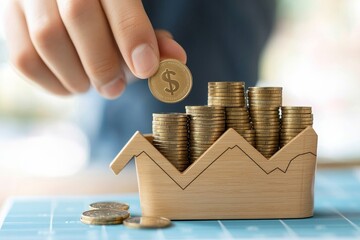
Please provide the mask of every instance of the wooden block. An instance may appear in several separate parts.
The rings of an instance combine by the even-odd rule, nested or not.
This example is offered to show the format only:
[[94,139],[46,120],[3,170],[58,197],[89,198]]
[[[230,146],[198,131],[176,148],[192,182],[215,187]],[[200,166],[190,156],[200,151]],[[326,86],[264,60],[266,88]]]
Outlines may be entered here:
[[314,195],[314,180],[316,165],[317,143],[317,135],[312,127],[308,127],[268,160],[234,130],[229,128],[205,153],[183,172],[179,172],[151,143],[153,137],[149,136],[145,137],[137,131],[109,166],[115,174],[119,173],[134,156],[136,160],[136,164],[142,212],[143,216],[161,216],[173,219],[253,219],[276,218],[301,218],[313,216]]

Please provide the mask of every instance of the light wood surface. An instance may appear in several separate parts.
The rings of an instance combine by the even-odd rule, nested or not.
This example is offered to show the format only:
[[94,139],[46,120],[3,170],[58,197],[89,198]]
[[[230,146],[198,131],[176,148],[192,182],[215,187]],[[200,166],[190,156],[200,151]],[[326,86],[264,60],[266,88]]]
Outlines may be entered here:
[[273,218],[301,218],[313,216],[313,191],[316,166],[317,142],[317,135],[312,127],[308,127],[273,156],[269,159],[264,158],[261,154],[233,129],[228,130],[197,160],[186,170],[181,173],[151,144],[151,136],[146,138],[137,131],[109,166],[117,175],[135,156],[142,212],[143,216],[161,216],[173,219],[250,219]]

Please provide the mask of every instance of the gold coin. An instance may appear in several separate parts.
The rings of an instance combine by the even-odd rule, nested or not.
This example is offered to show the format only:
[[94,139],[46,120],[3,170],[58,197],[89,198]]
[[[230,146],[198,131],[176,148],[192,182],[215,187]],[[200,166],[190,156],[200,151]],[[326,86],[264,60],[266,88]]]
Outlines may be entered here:
[[281,101],[282,99],[282,95],[280,94],[252,94],[250,93],[248,97],[249,99],[256,100],[265,100],[269,99],[272,100],[276,100]]
[[184,64],[177,60],[173,59],[167,59],[161,61],[157,72],[153,76],[149,78],[148,83],[151,92],[155,98],[163,102],[170,103],[174,103],[178,102],[182,100],[189,94],[192,87],[192,76],[190,70]]
[[226,114],[241,115],[247,115],[250,113],[247,110],[243,109],[241,108],[243,107],[238,107],[243,110],[230,109],[233,108],[237,108],[235,107],[227,107],[226,112]]
[[243,96],[221,96],[223,97],[217,96],[208,96],[208,102],[220,103],[224,102],[231,103],[240,103],[244,105],[242,106],[239,107],[244,107],[245,105],[245,97]]
[[282,128],[281,131],[281,133],[286,133],[299,132],[303,131],[305,128]]
[[190,137],[190,147],[194,146],[192,145],[194,144],[198,144],[196,145],[202,144],[204,145],[211,144],[218,139],[221,135],[219,134],[218,136],[214,135],[215,136],[198,136]]
[[217,82],[208,82],[208,86],[215,85],[239,85],[244,86],[245,84],[245,82],[239,81],[219,81]]
[[186,110],[193,110],[208,111],[212,111],[217,110],[224,111],[224,108],[223,107],[209,106],[203,105],[201,106],[185,106]]
[[250,120],[248,119],[228,119],[226,122],[227,125],[251,125],[250,122]]
[[190,118],[191,120],[195,119],[208,120],[221,120],[225,118],[225,113],[218,113],[214,112],[214,113],[209,112],[207,113],[190,113]]
[[129,218],[124,221],[124,225],[127,227],[134,228],[163,228],[168,227],[171,225],[171,221],[169,219],[162,217],[146,217],[142,216],[144,217],[133,217]]
[[249,113],[245,112],[242,113],[238,112],[227,112],[226,114],[227,118],[249,118]]
[[184,144],[173,144],[165,142],[161,143],[157,142],[159,143],[154,143],[154,147],[155,145],[156,147],[161,149],[180,150],[184,150],[188,149],[188,145],[186,141]]
[[227,128],[231,127],[232,128],[240,128],[247,129],[251,129],[252,125],[248,122],[244,123],[240,122],[236,123],[227,122]]
[[187,118],[187,115],[184,113],[154,113],[152,114],[154,118],[155,117],[168,118]]
[[221,135],[217,135],[219,136],[201,136],[191,137],[190,140],[190,146],[193,146],[193,144],[211,144],[217,140]]
[[159,150],[165,152],[173,152],[177,154],[182,154],[186,152],[188,152],[188,146],[178,147],[167,146],[165,145],[166,146],[160,145],[153,145]]
[[104,209],[94,209],[96,210],[91,210],[83,212],[80,221],[86,224],[102,225],[119,224],[121,224],[122,223],[124,219],[128,218],[130,216],[129,212],[124,210]]
[[281,107],[282,111],[296,111],[303,112],[303,113],[310,112],[311,114],[311,110],[312,108],[308,106],[283,106]]
[[261,92],[265,93],[272,92],[270,93],[275,92],[282,92],[282,87],[250,87],[248,88],[249,92],[254,91],[252,92],[263,93]]
[[236,98],[240,99],[245,100],[245,98],[243,94],[244,93],[238,92],[231,92],[227,93],[221,92],[208,92],[208,97],[218,98],[219,97],[223,97]]
[[168,124],[174,124],[178,123],[179,124],[183,124],[187,122],[188,120],[188,118],[184,119],[186,118],[171,118],[165,117],[167,118],[157,117],[153,117],[153,121],[158,122],[160,122]]
[[263,115],[280,115],[278,109],[278,107],[271,107],[273,108],[265,107],[255,107],[251,108],[251,106],[249,110],[251,116],[256,115],[260,116]]
[[129,209],[129,205],[125,203],[115,202],[94,202],[96,203],[91,203],[89,206],[90,210],[101,209],[106,209],[123,210],[127,210]]
[[313,119],[313,114],[308,114],[296,113],[292,113],[290,114],[282,112],[281,115],[282,118],[285,119],[300,119],[298,118],[303,119],[301,118],[309,119]]
[[208,87],[208,91],[217,92],[226,92],[224,91],[231,92],[242,92],[246,93],[245,92],[244,86],[238,86],[234,85],[230,86],[225,86],[226,85],[222,86],[210,86]]
[[282,127],[282,129],[304,129],[309,126],[312,126],[312,124],[301,124],[287,125],[283,124]]
[[154,129],[153,127],[153,134],[154,138],[156,136],[163,137],[167,136],[182,137],[186,137],[188,134],[187,129],[173,129],[175,130],[167,129]]

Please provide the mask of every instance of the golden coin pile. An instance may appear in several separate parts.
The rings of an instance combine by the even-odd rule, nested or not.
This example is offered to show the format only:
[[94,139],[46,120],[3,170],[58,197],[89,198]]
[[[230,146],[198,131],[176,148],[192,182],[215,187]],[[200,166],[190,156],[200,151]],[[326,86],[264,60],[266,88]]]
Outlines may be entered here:
[[313,116],[311,107],[293,106],[282,106],[281,109],[281,125],[280,144],[280,148],[287,144],[290,140],[296,136],[303,130],[307,127],[312,126],[313,122]]
[[186,106],[186,114],[153,114],[153,126],[154,144],[159,150],[179,171],[183,171],[206,151],[224,132],[227,128],[233,128],[261,153],[264,157],[269,158],[305,128],[312,125],[313,119],[311,112],[311,107],[282,107],[282,120],[279,111],[282,104],[282,87],[250,87],[247,92],[247,96],[245,96],[245,86],[244,82],[208,82],[208,106]]
[[247,92],[249,109],[250,109],[250,114],[253,126],[255,130],[255,140],[256,142],[255,147],[264,157],[269,158],[278,151],[279,147],[280,122],[279,113],[279,109],[282,105],[282,87],[250,87]]
[[225,112],[223,107],[215,106],[186,106],[186,112],[190,117],[190,162],[192,163],[202,155],[225,131]]
[[162,217],[130,217],[130,213],[128,212],[129,206],[128,204],[116,202],[96,202],[89,205],[90,210],[83,212],[80,219],[82,223],[86,224],[95,225],[108,225],[123,224],[128,227],[133,228],[163,228],[167,227],[171,225],[171,221],[169,219]]
[[153,144],[174,166],[180,171],[184,171],[188,167],[189,163],[188,156],[189,156],[188,137],[188,117],[185,113],[180,113],[158,114],[154,113],[153,116],[152,128],[153,134]]
[[251,145],[255,146],[255,131],[252,127],[249,114],[248,109],[247,107],[227,107],[226,110],[226,127],[228,128],[232,128],[235,130],[247,140]]
[[211,106],[235,107],[244,107],[245,105],[245,91],[244,86],[245,88],[245,83],[243,82],[208,82],[208,105]]

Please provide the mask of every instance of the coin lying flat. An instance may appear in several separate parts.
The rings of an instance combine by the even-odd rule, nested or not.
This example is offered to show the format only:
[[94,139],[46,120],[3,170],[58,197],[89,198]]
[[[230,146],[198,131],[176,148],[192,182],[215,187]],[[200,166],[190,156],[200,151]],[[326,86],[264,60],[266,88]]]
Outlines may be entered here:
[[127,210],[129,209],[129,205],[124,203],[114,202],[94,202],[96,203],[91,203],[89,206],[90,210],[102,209],[106,209],[123,210]]
[[167,59],[161,61],[157,72],[153,76],[149,78],[148,83],[151,92],[155,98],[163,102],[170,103],[174,103],[178,102],[182,100],[189,94],[192,87],[192,76],[190,70],[184,64],[177,60],[173,59]]
[[87,224],[98,225],[105,225],[120,224],[122,223],[124,219],[128,218],[130,216],[129,212],[124,210],[104,209],[98,209],[94,210],[84,211],[80,219],[83,223]]
[[167,227],[171,225],[171,221],[169,219],[162,217],[133,217],[125,220],[124,220],[123,224],[128,227],[133,228],[163,228]]

